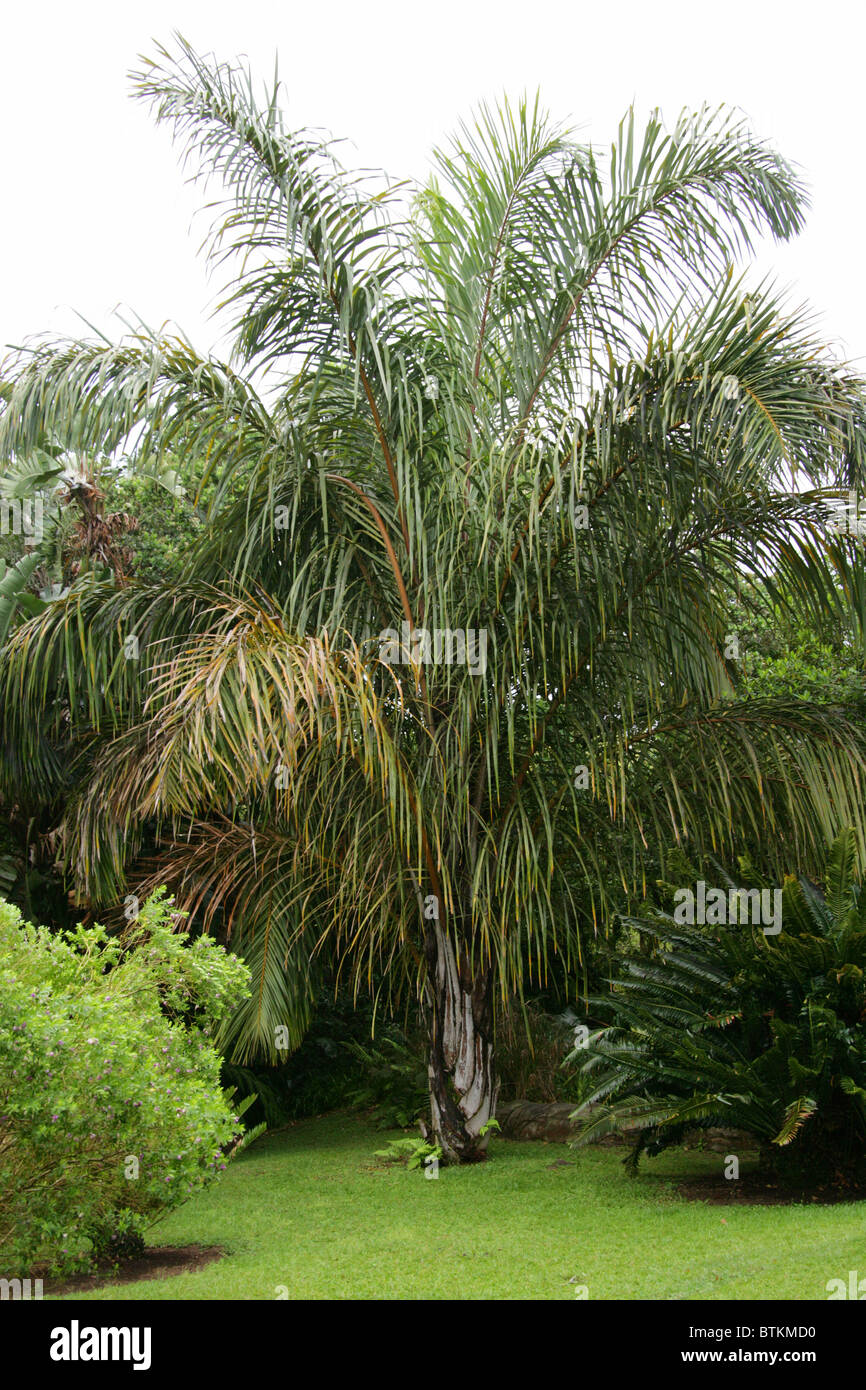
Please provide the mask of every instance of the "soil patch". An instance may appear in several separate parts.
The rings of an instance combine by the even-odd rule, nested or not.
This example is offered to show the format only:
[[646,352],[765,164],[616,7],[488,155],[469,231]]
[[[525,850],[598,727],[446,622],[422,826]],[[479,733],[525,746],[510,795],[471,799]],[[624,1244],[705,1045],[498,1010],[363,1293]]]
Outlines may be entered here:
[[713,1205],[727,1206],[738,1205],[800,1205],[849,1203],[866,1200],[866,1187],[848,1187],[828,1186],[816,1188],[800,1189],[782,1186],[765,1175],[749,1174],[734,1180],[725,1179],[723,1175],[702,1176],[675,1184],[678,1194],[691,1200],[701,1200]]
[[94,1272],[65,1280],[44,1278],[44,1294],[61,1295],[90,1291],[108,1285],[120,1285],[138,1281],[168,1277],[201,1268],[226,1254],[222,1246],[204,1247],[192,1244],[180,1247],[154,1247],[146,1249],[142,1254],[119,1261],[115,1264],[99,1266]]

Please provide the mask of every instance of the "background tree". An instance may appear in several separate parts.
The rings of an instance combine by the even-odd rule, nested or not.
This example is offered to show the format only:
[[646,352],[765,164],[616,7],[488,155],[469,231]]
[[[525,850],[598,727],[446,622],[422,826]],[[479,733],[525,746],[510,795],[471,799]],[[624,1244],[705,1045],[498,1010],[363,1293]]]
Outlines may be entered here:
[[[202,530],[203,516],[190,500],[199,485],[200,461],[186,453],[183,459],[136,457],[132,460],[81,456],[45,436],[24,458],[8,458],[0,474],[0,641],[16,625],[66,594],[71,584],[85,572],[110,578],[115,585],[124,585],[131,576],[159,583],[177,581],[187,562],[189,551]],[[14,746],[6,747],[7,793],[0,800],[0,891],[32,919],[66,923],[70,907],[61,877],[56,871],[57,827],[63,809],[63,740],[42,740],[37,776],[29,794],[25,793]],[[0,385],[0,399],[8,400],[11,388]]]
[[[647,859],[675,838],[701,849],[733,846],[743,825],[807,864],[823,834],[852,823],[862,852],[863,732],[841,713],[794,700],[732,700],[725,608],[745,569],[782,575],[792,605],[824,618],[841,604],[831,565],[846,541],[827,537],[820,487],[862,476],[862,384],[837,366],[765,284],[747,293],[731,267],[759,232],[788,238],[802,225],[804,194],[784,160],[726,113],[700,112],[670,136],[655,113],[641,131],[629,112],[604,163],[530,103],[482,110],[436,158],[436,175],[416,192],[344,171],[328,141],[284,126],[277,86],[259,102],[245,70],[199,57],[183,43],[144,66],[135,86],[224,199],[209,243],[212,259],[232,269],[223,308],[232,316],[235,350],[230,364],[199,356],[187,341],[141,332],[118,342],[36,344],[6,367],[14,388],[0,422],[0,451],[25,459],[43,429],[107,452],[137,434],[137,451],[158,459],[177,449],[206,460],[201,482],[213,488],[209,525],[180,583],[123,586],[89,577],[14,633],[2,656],[3,734],[25,757],[41,736],[69,739],[72,787],[62,825],[67,866],[82,894],[115,901],[143,878],[166,880],[204,925],[223,929],[253,968],[254,992],[223,1039],[240,1061],[302,1036],[319,956],[332,952],[360,984],[377,977],[388,994],[417,990],[428,1031],[432,1132],[449,1160],[481,1158],[498,1091],[491,1044],[494,1001],[544,976],[549,960],[579,961],[581,924],[592,929],[607,909],[612,872],[637,891]],[[433,661],[425,633],[484,634],[487,660]],[[146,835],[157,837],[157,863],[141,862]]]

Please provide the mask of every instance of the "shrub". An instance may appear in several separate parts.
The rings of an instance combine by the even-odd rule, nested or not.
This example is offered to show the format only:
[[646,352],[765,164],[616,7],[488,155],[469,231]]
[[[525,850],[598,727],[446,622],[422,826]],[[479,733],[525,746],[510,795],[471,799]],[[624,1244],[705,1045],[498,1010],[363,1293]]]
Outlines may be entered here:
[[219,1086],[220,1059],[208,1036],[214,1024],[247,995],[248,967],[206,936],[193,940],[171,931],[171,904],[160,890],[145,905],[123,942],[98,927],[54,933],[24,923],[18,910],[0,899],[0,1246],[19,1273],[39,1262],[55,1274],[86,1270],[100,1255],[128,1253],[140,1245],[144,1228],[214,1178],[225,1165],[225,1150],[239,1134],[238,1119]]
[[408,1127],[428,1105],[425,1049],[421,1038],[391,1018],[378,1018],[373,1003],[365,998],[355,999],[351,991],[341,988],[335,992],[333,981],[324,981],[318,992],[310,1028],[299,1047],[279,1066],[224,1064],[223,1081],[236,1086],[240,1095],[256,1092],[258,1098],[251,1115],[275,1128],[291,1121],[345,1107],[374,1111],[383,1127]]
[[786,879],[782,897],[782,928],[778,935],[765,935],[760,926],[688,926],[658,912],[654,921],[631,919],[631,925],[651,941],[654,953],[627,957],[611,995],[591,1000],[597,1017],[610,1019],[584,1050],[582,1073],[594,1083],[576,1116],[592,1120],[577,1142],[586,1143],[612,1130],[638,1131],[629,1163],[635,1168],[642,1152],[657,1153],[695,1126],[716,1126],[746,1130],[761,1143],[765,1159],[785,1181],[863,1182],[866,1177],[866,897],[855,874],[854,833],[846,830],[832,845],[826,863],[823,892],[806,880]]
[[351,1093],[349,1100],[354,1108],[369,1111],[380,1129],[412,1127],[429,1109],[426,1061],[419,1049],[404,1037],[385,1034],[378,1045],[348,1042],[344,1045],[363,1066],[364,1074],[362,1086]]

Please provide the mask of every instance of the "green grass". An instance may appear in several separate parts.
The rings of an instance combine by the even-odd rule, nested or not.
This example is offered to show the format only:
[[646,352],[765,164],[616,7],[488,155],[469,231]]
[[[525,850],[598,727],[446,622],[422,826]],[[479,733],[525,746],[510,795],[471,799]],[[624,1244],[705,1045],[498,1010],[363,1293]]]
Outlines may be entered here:
[[[722,1207],[682,1199],[673,1189],[675,1180],[721,1170],[722,1155],[690,1151],[646,1161],[637,1180],[628,1177],[621,1164],[623,1150],[595,1149],[574,1153],[564,1145],[494,1140],[488,1164],[462,1169],[444,1169],[435,1182],[416,1172],[380,1166],[372,1153],[388,1139],[356,1116],[337,1114],[301,1122],[262,1139],[228,1170],[220,1184],[159,1224],[150,1235],[155,1244],[223,1244],[228,1255],[196,1272],[97,1290],[82,1296],[92,1299],[275,1299],[281,1286],[292,1299],[575,1299],[578,1286],[586,1285],[589,1299],[826,1299],[826,1281],[858,1268],[866,1276],[866,1203],[827,1206]],[[556,1159],[574,1160],[574,1166],[549,1167]]]

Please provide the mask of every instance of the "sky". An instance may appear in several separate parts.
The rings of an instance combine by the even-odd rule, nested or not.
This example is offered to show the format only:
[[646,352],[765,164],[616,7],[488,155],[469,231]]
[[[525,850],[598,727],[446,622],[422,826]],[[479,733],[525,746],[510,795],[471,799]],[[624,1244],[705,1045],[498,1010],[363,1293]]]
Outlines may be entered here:
[[145,105],[131,98],[128,70],[178,30],[198,49],[228,60],[244,55],[265,82],[278,56],[290,126],[318,126],[346,138],[341,157],[349,166],[385,168],[392,176],[424,179],[431,150],[482,100],[540,90],[546,106],[585,140],[606,146],[630,103],[641,116],[658,105],[672,130],[681,109],[725,102],[742,109],[754,129],[800,167],[813,203],[804,232],[790,245],[763,244],[754,274],[772,272],[797,303],[811,303],[819,334],[838,354],[866,371],[866,280],[864,276],[863,61],[866,6],[829,0],[817,6],[790,0],[726,0],[722,3],[630,0],[612,6],[571,0],[469,0],[272,3],[268,0],[153,0],[126,6],[114,0],[37,0],[3,7],[0,55],[0,129],[3,133],[0,238],[0,352],[34,334],[89,334],[83,319],[114,338],[124,331],[115,315],[180,326],[201,352],[220,347],[220,328],[209,314],[221,282],[208,279],[199,248],[205,232],[200,191],[185,184],[167,129],[156,127]]

